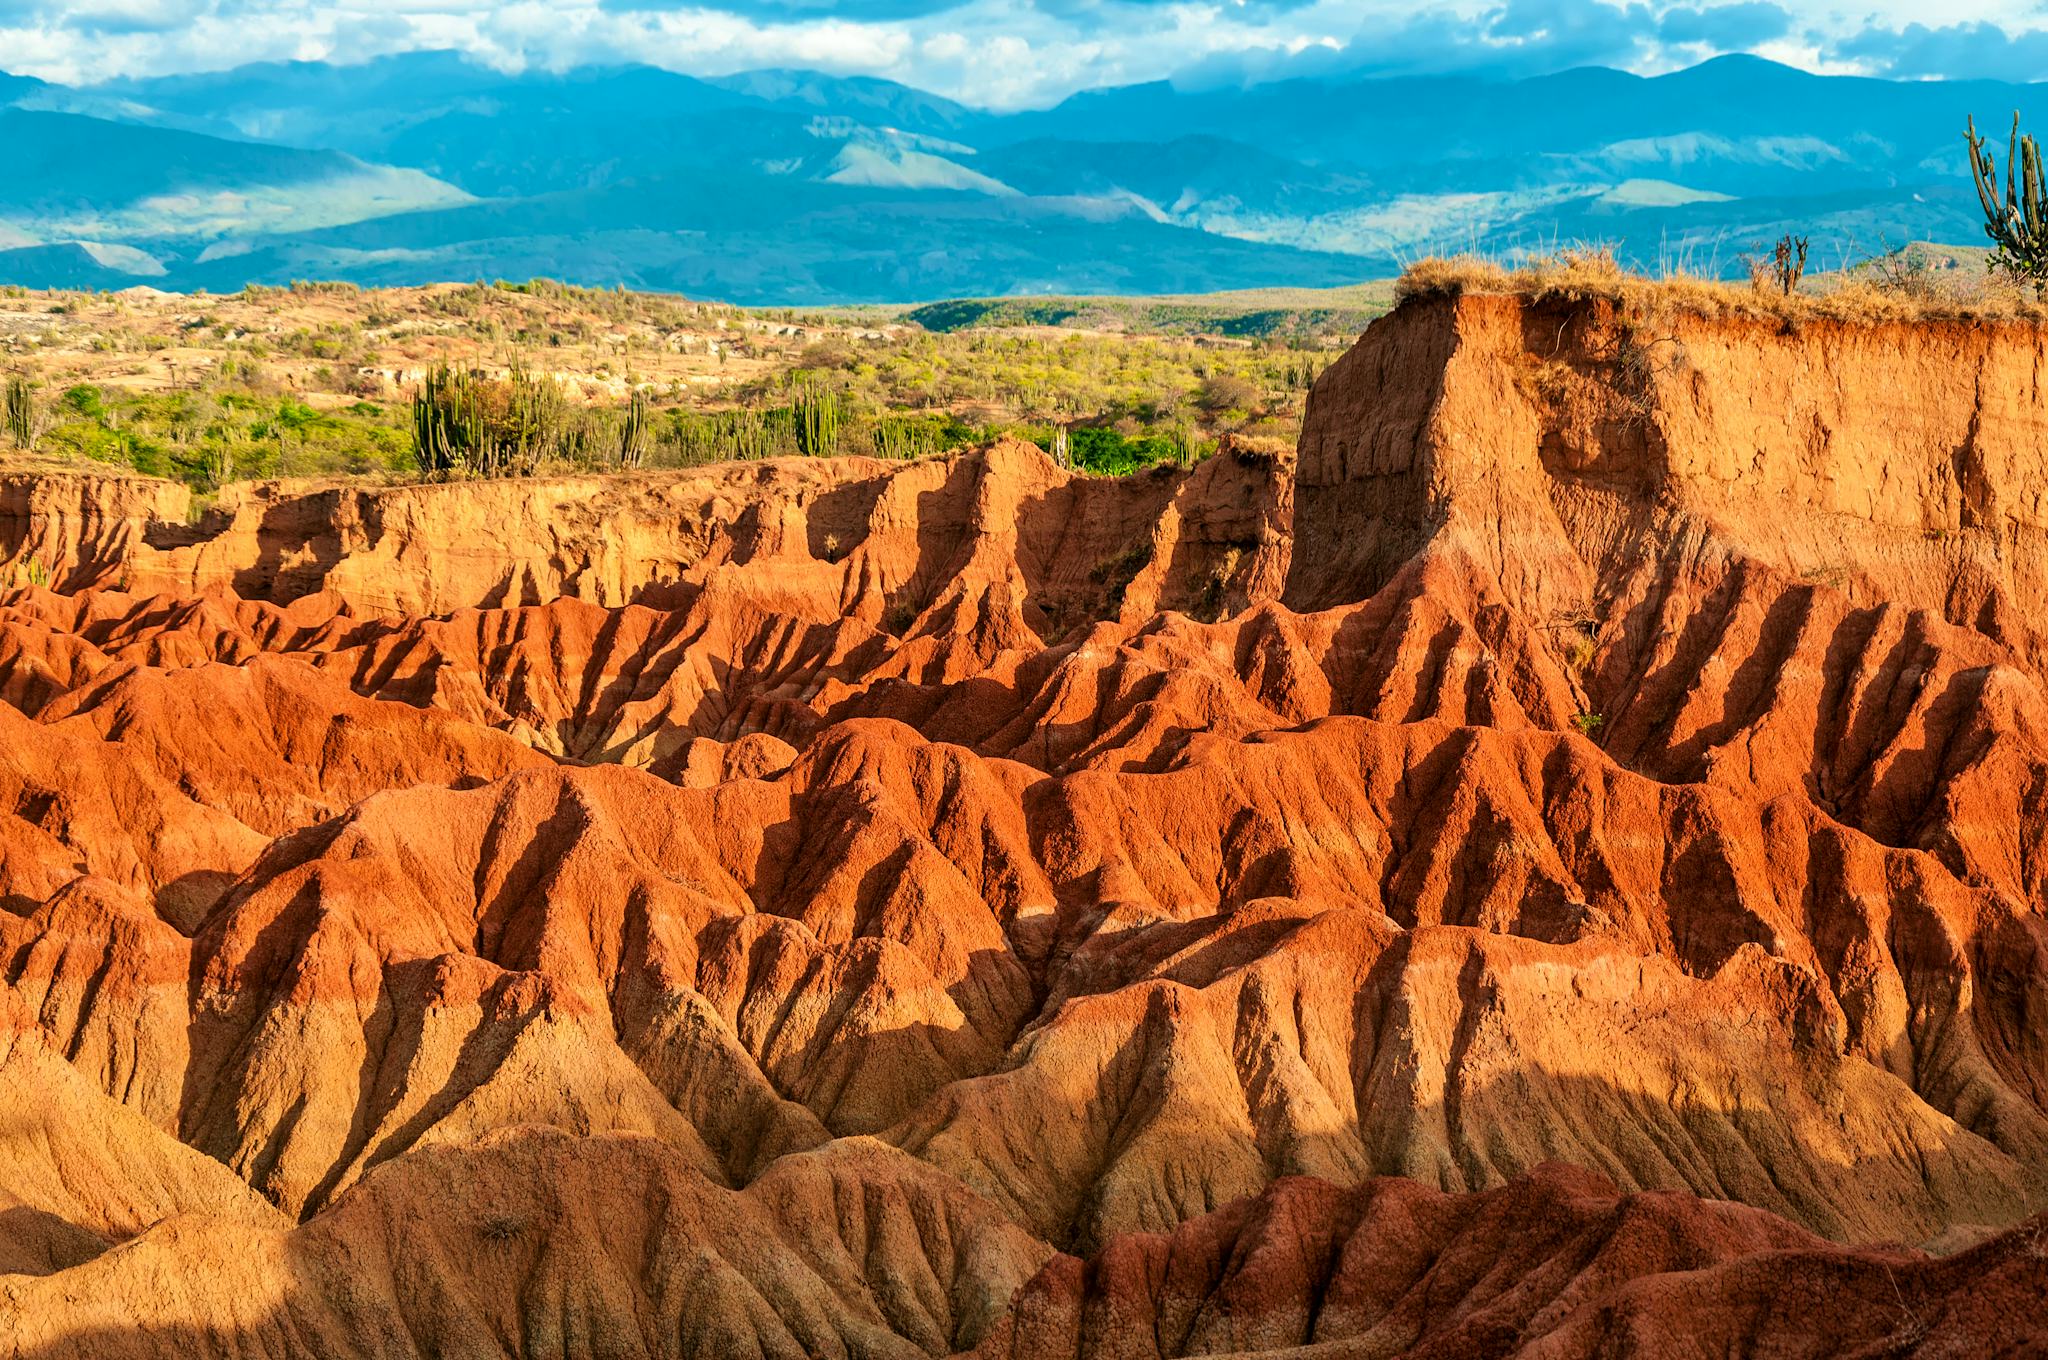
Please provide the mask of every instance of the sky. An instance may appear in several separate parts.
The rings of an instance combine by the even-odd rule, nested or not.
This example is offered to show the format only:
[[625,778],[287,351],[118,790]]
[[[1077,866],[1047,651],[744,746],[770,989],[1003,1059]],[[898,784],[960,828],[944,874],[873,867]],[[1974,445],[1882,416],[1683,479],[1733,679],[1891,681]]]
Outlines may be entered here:
[[1973,77],[2031,80],[2048,73],[2048,0],[1880,0],[1847,8],[1801,0],[1638,0],[1492,0],[1409,3],[1369,0],[520,0],[505,4],[467,4],[455,0],[0,0],[0,70],[66,83],[216,69],[265,60],[357,61],[408,50],[455,49],[505,70],[642,61],[699,76],[779,66],[881,76],[978,106],[1010,109],[1048,105],[1080,89],[1166,79],[1190,87],[1298,76],[1469,71],[1517,76],[1594,63],[1652,74],[1730,52],[1750,52],[1811,70],[1904,78]]

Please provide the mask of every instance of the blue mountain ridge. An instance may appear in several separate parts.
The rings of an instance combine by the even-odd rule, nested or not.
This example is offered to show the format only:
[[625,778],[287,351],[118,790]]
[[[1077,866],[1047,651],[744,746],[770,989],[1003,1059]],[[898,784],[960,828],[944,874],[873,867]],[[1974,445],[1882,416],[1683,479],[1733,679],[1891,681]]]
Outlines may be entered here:
[[[310,276],[387,283],[544,274],[574,282],[672,289],[757,303],[924,300],[965,294],[1151,292],[1343,283],[1387,275],[1423,253],[1473,248],[1509,254],[1597,241],[1638,264],[1672,260],[1732,274],[1746,251],[1786,230],[1813,235],[1822,257],[1848,258],[1916,238],[1972,243],[1981,238],[1961,144],[1966,114],[2001,138],[2015,108],[2032,127],[2048,114],[2041,87],[1985,81],[1911,82],[1815,75],[1752,57],[1723,57],[1659,77],[1589,67],[1518,80],[1471,75],[1275,82],[1198,90],[1157,83],[1085,92],[1042,110],[982,110],[886,80],[778,70],[704,79],[638,65],[504,73],[440,51],[343,66],[297,62],[71,88],[0,75],[0,177],[0,248],[91,244],[99,271],[147,267],[156,286],[224,288]],[[0,255],[0,282],[31,259],[79,258]]]

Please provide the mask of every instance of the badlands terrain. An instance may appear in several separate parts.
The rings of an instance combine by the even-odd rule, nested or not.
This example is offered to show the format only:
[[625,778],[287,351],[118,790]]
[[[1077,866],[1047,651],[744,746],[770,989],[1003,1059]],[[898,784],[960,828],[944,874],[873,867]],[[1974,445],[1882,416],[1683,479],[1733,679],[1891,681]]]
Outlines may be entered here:
[[1232,441],[1196,465],[1092,478],[1012,440],[916,461],[781,459],[670,471],[429,484],[238,482],[202,506],[184,485],[48,463],[0,478],[0,1356],[1152,1357],[1936,1356],[2048,1354],[2048,354],[2038,320],[1699,305],[1682,293],[1532,292],[1419,287],[1314,383],[1297,453]]

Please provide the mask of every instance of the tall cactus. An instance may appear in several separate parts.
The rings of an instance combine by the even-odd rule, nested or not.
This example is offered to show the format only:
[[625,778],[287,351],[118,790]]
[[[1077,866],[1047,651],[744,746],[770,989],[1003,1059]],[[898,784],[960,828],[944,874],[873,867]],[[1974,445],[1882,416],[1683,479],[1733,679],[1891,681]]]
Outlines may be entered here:
[[728,429],[733,458],[750,461],[768,456],[768,432],[766,422],[759,411],[752,408],[744,408],[730,413]]
[[875,455],[884,459],[909,460],[926,456],[936,451],[938,442],[935,431],[930,422],[913,417],[884,417],[873,426],[870,438]]
[[16,447],[25,452],[33,452],[40,438],[41,430],[39,414],[33,390],[26,377],[14,376],[7,380],[4,399],[5,423]]
[[544,458],[561,455],[568,422],[562,391],[552,380],[535,374],[515,361],[506,378],[506,416],[501,429],[491,432],[498,437],[486,441],[487,466],[483,469],[487,475],[531,476]]
[[1975,129],[1973,117],[1967,121],[1966,136],[1976,188],[1986,220],[1985,231],[1996,247],[1990,263],[2042,291],[2048,291],[2048,186],[2044,186],[2043,165],[2035,137],[2019,134],[2019,113],[2015,111],[2009,143],[2003,197],[1999,193],[1996,159]]
[[421,472],[438,477],[473,468],[481,436],[481,414],[475,399],[474,382],[469,372],[446,365],[436,365],[424,374],[412,408],[415,461]]
[[840,400],[836,394],[806,383],[798,391],[792,404],[797,446],[802,454],[813,457],[826,456],[836,451],[839,436]]
[[648,442],[648,403],[643,392],[636,390],[631,395],[620,426],[619,463],[624,468],[639,468],[644,461]]

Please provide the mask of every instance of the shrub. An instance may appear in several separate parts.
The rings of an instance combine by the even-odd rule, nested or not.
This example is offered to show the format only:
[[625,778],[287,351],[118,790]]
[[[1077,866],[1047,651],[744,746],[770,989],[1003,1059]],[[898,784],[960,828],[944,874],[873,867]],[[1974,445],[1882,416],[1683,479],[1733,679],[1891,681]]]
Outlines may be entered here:
[[1250,411],[1260,402],[1261,393],[1256,384],[1241,376],[1229,373],[1215,373],[1203,380],[1198,394],[1198,404],[1212,415],[1227,411]]

